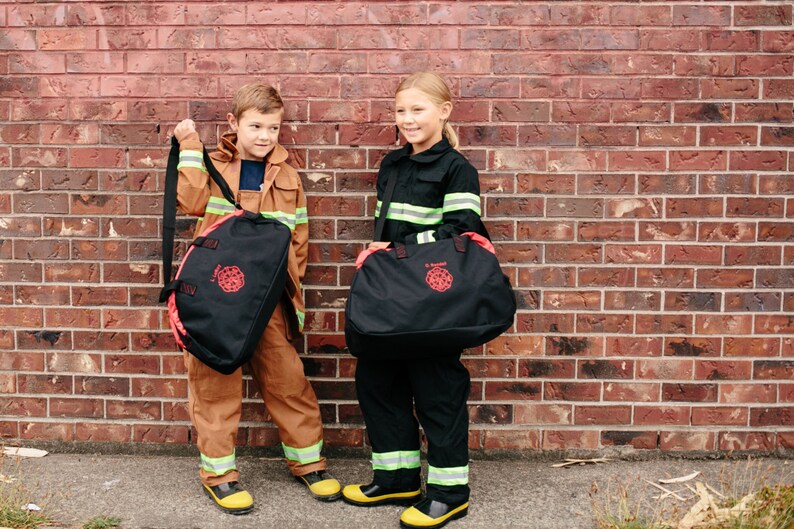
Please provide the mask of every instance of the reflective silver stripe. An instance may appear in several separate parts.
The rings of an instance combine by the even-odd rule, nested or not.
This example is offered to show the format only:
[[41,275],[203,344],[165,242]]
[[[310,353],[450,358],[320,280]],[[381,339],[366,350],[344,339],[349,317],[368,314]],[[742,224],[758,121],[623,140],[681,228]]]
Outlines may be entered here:
[[480,215],[481,213],[480,199],[478,195],[471,193],[449,193],[444,196],[443,211],[445,213],[467,209],[471,210]]
[[[408,222],[425,225],[434,225],[441,224],[443,220],[442,208],[429,208],[403,203],[396,203],[392,202],[389,206],[387,214],[388,219]],[[379,216],[382,205],[381,201],[377,201],[375,217]]]
[[314,445],[304,448],[298,448],[290,447],[283,443],[282,446],[287,459],[299,462],[301,464],[305,464],[315,462],[320,460],[320,455],[323,442],[322,440]]
[[201,459],[201,468],[208,472],[217,475],[222,475],[230,471],[236,469],[236,460],[235,453],[233,453],[229,456],[217,458],[211,458],[200,453]]
[[446,486],[457,485],[463,485],[468,484],[469,467],[467,465],[463,467],[439,468],[428,465],[428,474],[427,483]]
[[434,231],[426,231],[424,232],[417,233],[417,243],[420,244],[430,243],[435,241]]
[[203,153],[200,151],[184,150],[179,152],[179,162],[177,166],[177,169],[188,167],[200,169],[201,171],[206,172],[203,162]]
[[418,468],[420,465],[420,452],[418,451],[399,451],[384,453],[372,453],[372,466],[374,470],[394,470],[408,468]]
[[224,198],[211,196],[205,209],[205,214],[209,213],[217,215],[225,215],[235,210],[235,206]]
[[296,208],[295,221],[296,225],[308,223],[308,215],[307,208]]

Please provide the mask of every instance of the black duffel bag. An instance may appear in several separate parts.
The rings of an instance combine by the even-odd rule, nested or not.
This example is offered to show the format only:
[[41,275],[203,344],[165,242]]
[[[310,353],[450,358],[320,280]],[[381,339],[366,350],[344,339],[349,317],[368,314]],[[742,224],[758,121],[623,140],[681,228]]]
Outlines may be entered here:
[[[370,359],[408,359],[459,354],[462,349],[478,346],[498,336],[512,326],[516,309],[516,298],[508,278],[503,274],[490,241],[479,234],[468,232],[461,235],[431,243],[411,245],[396,244],[393,248],[373,251],[367,250],[359,254],[345,309],[345,336],[348,349],[354,356]],[[397,174],[391,173],[376,228],[376,241],[380,237]]]
[[214,167],[205,148],[204,164],[211,177],[221,190],[225,198],[235,206],[235,212],[220,219],[201,233],[190,245],[173,280],[171,276],[176,207],[177,168],[180,145],[173,138],[166,174],[163,222],[163,263],[164,285],[160,295],[160,302],[167,302],[169,322],[178,345],[212,368],[224,374],[230,374],[250,359],[284,291],[291,232],[283,223],[242,209],[223,178]]

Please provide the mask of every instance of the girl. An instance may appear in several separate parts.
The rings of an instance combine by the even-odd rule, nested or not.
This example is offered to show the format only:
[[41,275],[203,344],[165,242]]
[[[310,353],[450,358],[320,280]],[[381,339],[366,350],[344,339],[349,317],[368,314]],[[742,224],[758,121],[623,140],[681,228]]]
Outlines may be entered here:
[[[373,481],[368,484],[347,485],[343,491],[343,499],[352,505],[369,506],[388,504],[414,505],[401,513],[400,524],[409,528],[435,528],[467,515],[469,497],[468,474],[468,413],[466,403],[470,388],[469,373],[460,361],[460,350],[449,356],[438,357],[429,352],[422,360],[358,360],[356,374],[357,393],[372,447]],[[457,151],[458,139],[447,121],[452,109],[450,90],[441,77],[433,73],[423,72],[411,75],[400,84],[395,95],[396,125],[407,142],[404,147],[388,154],[381,163],[377,184],[378,201],[377,218],[389,174],[397,178],[391,204],[388,209],[382,239],[368,244],[371,250],[387,248],[391,243],[422,244],[470,231],[488,236],[480,218],[478,171]],[[426,497],[422,499],[420,477],[420,441],[417,418],[426,433],[428,468]]]

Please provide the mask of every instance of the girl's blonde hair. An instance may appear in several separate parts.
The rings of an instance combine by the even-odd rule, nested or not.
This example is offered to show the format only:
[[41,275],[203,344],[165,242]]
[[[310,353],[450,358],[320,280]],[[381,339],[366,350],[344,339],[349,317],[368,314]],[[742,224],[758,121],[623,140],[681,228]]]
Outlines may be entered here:
[[[396,93],[412,88],[415,88],[423,93],[435,104],[439,106],[447,102],[451,103],[451,93],[448,86],[441,76],[432,72],[417,72],[404,79],[397,88]],[[448,121],[444,121],[443,134],[453,148],[457,148],[459,144],[458,136],[452,128]]]

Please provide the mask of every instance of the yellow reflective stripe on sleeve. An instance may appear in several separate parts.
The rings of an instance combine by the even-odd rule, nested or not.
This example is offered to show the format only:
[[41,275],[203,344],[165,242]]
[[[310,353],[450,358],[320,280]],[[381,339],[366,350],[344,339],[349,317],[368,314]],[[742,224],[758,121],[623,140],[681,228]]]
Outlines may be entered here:
[[443,213],[447,213],[460,210],[469,209],[480,215],[481,213],[480,198],[478,195],[471,193],[449,193],[444,196]]
[[203,161],[203,152],[191,150],[182,150],[179,154],[179,162],[176,169],[181,169],[186,167],[195,168],[200,170],[206,172]]
[[302,331],[304,327],[305,317],[305,313],[301,311],[296,309],[296,315],[298,320],[299,328]]
[[296,225],[297,219],[296,221],[297,214],[288,213],[281,211],[260,211],[260,215],[266,218],[270,218],[278,221],[284,224],[289,227],[291,231],[294,231]]
[[216,215],[226,215],[234,211],[235,209],[234,205],[223,197],[219,197],[211,196],[205,209],[205,214],[210,213]]
[[236,469],[236,459],[234,451],[231,455],[218,458],[211,458],[200,453],[201,459],[201,468],[208,472],[219,476]]
[[320,460],[320,454],[323,443],[322,439],[321,441],[311,446],[304,448],[297,448],[288,446],[282,442],[282,445],[286,458],[293,461],[296,461],[300,464],[306,464],[318,461]]
[[304,207],[300,208],[296,208],[295,219],[296,217],[295,224],[297,225],[304,224],[308,223],[308,215],[307,208]]
[[468,484],[468,479],[469,469],[468,465],[461,467],[454,467],[440,468],[428,465],[428,472],[427,483],[432,484],[445,486],[462,485]]

